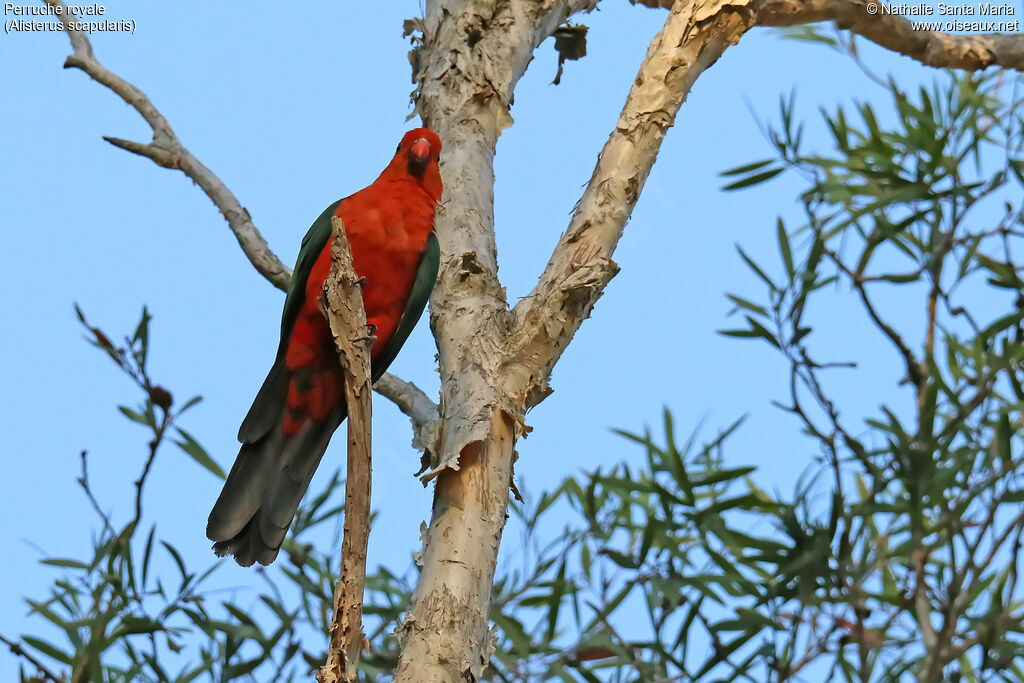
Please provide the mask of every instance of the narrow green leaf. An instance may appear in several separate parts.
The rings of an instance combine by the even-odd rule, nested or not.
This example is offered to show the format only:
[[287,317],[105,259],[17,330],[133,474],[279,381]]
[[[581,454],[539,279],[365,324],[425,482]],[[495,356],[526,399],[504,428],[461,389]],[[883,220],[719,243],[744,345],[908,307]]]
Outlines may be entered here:
[[771,169],[737,181],[723,187],[722,191],[730,191],[740,189],[758,184],[766,181],[774,177],[786,169],[780,168]]
[[175,442],[181,449],[198,463],[216,476],[222,479],[226,478],[224,471],[191,435],[180,427],[175,427],[183,439]]
[[741,257],[760,279],[766,283],[772,291],[776,291],[776,287],[774,283],[768,276],[744,251],[738,244],[736,248]]
[[777,218],[777,237],[780,251],[787,274],[791,281],[795,273],[794,264],[788,235],[781,217]]
[[748,300],[732,294],[727,293],[726,297],[732,301],[736,305],[737,309],[743,309],[748,310],[763,316],[768,316],[768,310],[765,308]]
[[1005,411],[1001,411],[997,420],[995,434],[995,439],[996,451],[999,458],[1004,467],[1008,467],[1012,464],[1011,443],[1012,431],[1008,413]]
[[64,558],[47,558],[39,561],[43,565],[86,570],[89,569],[89,564],[76,560]]
[[915,282],[920,279],[920,273],[916,272],[897,274],[885,274],[878,276],[882,280],[890,283],[899,284],[910,283]]
[[183,579],[185,579],[189,575],[182,557],[175,547],[165,541],[161,541],[162,544],[172,557]]
[[730,176],[748,173],[762,168],[773,162],[775,159],[767,159],[733,168],[719,173],[720,176]]
[[44,640],[35,637],[23,635],[22,640],[27,644],[51,658],[65,664],[70,665],[74,662],[72,656],[64,652],[52,644]]
[[153,426],[153,423],[147,417],[147,416],[125,406],[118,406],[118,410],[129,419],[140,424],[147,426]]
[[178,415],[180,415],[187,410],[201,402],[203,398],[200,394],[191,398],[182,405],[178,410]]
[[729,330],[717,330],[716,333],[725,336],[741,338],[757,338],[762,337],[760,333],[754,330],[744,329],[733,329]]

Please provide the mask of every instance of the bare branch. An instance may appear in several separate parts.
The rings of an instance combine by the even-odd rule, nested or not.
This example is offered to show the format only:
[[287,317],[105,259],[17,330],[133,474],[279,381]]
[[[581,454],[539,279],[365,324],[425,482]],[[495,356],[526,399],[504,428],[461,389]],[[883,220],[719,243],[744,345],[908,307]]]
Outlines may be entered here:
[[362,282],[355,272],[348,240],[341,218],[334,217],[332,221],[332,262],[330,274],[324,286],[326,311],[344,374],[345,395],[348,408],[348,437],[344,531],[339,576],[335,590],[331,634],[327,660],[316,677],[320,683],[356,682],[358,660],[364,639],[361,621],[370,515],[371,475],[371,420],[370,349],[375,338],[368,335],[361,289]]
[[440,424],[439,406],[414,384],[403,380],[389,373],[385,373],[374,385],[374,391],[392,402],[410,419],[413,430],[413,447],[424,453],[424,464],[429,463],[432,455],[437,453],[439,448]]
[[[534,291],[516,306],[519,333],[512,345],[513,359],[510,369],[521,372],[528,384],[527,407],[534,405],[548,395],[547,378],[559,356],[618,269],[611,257],[656,158],[665,135],[695,79],[750,27],[749,22],[777,26],[832,20],[884,46],[933,66],[980,68],[996,63],[1011,68],[1024,68],[1024,37],[1017,35],[956,36],[912,30],[909,22],[895,15],[869,14],[864,3],[853,0],[712,0],[708,2],[683,3],[670,0],[636,0],[642,4],[672,8],[662,32],[653,40],[615,129],[604,146],[590,182]],[[743,7],[752,11],[753,18],[741,19]],[[918,366],[909,364],[912,379]]]
[[611,257],[653,165],[668,129],[673,125],[678,110],[696,79],[742,36],[750,25],[739,12],[723,11],[712,2],[678,0],[672,8],[661,32],[653,39],[628,96],[616,126],[604,146],[591,179],[536,288],[514,308],[518,323],[513,339],[509,371],[522,373],[527,390],[526,408],[536,404],[548,394],[547,379],[549,372],[618,269]]
[[914,30],[911,22],[896,14],[887,14],[881,10],[873,15],[866,10],[869,4],[880,7],[880,2],[871,3],[858,0],[763,0],[757,4],[757,24],[764,26],[787,26],[825,21],[831,21],[885,48],[899,53],[932,67],[977,70],[994,65],[1019,71],[1024,70],[1024,34],[963,34],[953,35],[934,31]]
[[153,137],[151,143],[141,143],[109,137],[103,138],[113,145],[152,160],[162,167],[180,170],[203,190],[223,215],[245,254],[258,272],[280,289],[286,289],[291,275],[290,271],[270,249],[265,240],[254,225],[248,212],[222,181],[183,146],[165,118],[142,91],[108,70],[95,58],[91,44],[85,33],[70,26],[66,20],[71,15],[62,0],[45,0],[48,5],[61,8],[59,17],[72,45],[73,53],[65,60],[64,68],[78,68],[97,82],[107,87],[138,112],[153,130]]
[[[757,14],[756,24],[763,26],[789,26],[828,21],[859,35],[885,48],[899,53],[932,67],[977,70],[994,65],[1019,71],[1024,70],[1024,35],[1017,33],[953,34],[913,29],[911,22],[896,14],[886,14],[881,8],[880,0],[869,3],[862,0],[761,0],[751,6]],[[671,7],[673,0],[630,0],[631,4],[665,8]],[[874,15],[867,11],[868,4],[873,4],[879,11]]]
[[385,373],[375,384],[374,389],[382,396],[393,402],[405,415],[409,417],[415,427],[421,427],[426,423],[438,418],[438,406],[416,384],[401,379],[389,373]]

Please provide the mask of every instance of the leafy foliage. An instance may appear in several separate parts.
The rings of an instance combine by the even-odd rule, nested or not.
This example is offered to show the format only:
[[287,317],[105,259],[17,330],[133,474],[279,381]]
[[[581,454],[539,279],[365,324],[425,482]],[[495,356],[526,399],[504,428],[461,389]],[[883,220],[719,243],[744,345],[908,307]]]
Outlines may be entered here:
[[[1001,78],[950,75],[947,82],[908,95],[893,80],[886,83],[895,109],[888,127],[868,104],[821,114],[836,146],[834,155],[804,154],[788,103],[783,105],[782,128],[769,134],[778,154],[777,167],[804,175],[810,185],[801,197],[807,223],[793,230],[778,221],[778,242],[783,271],[776,279],[747,257],[768,295],[762,303],[731,295],[747,326],[723,332],[730,336],[759,338],[777,349],[790,365],[790,391],[784,406],[818,445],[831,478],[832,503],[820,573],[806,578],[817,590],[803,599],[783,656],[798,649],[803,629],[804,649],[840,632],[843,639],[829,649],[835,679],[882,680],[911,674],[919,680],[1022,680],[1024,597],[1016,582],[1024,522],[1021,468],[1021,362],[1024,357],[1024,293],[1015,256],[1019,251],[1024,207],[1020,204],[1022,125],[1018,101],[1005,101]],[[862,426],[845,418],[830,396],[826,373],[857,366],[845,358],[826,358],[829,348],[814,342],[813,310],[832,284],[838,292],[852,291],[866,323],[891,350],[900,365],[906,401],[884,406]],[[924,327],[919,341],[912,341],[904,320],[886,314],[886,300],[896,288],[919,300]],[[813,516],[796,521],[802,526],[813,525]]]

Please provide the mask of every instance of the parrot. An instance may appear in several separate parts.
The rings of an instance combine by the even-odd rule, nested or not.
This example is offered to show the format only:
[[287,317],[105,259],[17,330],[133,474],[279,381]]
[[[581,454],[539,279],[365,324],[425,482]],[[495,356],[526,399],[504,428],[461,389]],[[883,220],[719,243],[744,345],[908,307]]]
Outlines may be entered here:
[[421,316],[437,278],[441,251],[433,228],[443,189],[439,166],[441,139],[426,127],[406,132],[391,162],[371,185],[326,207],[303,238],[283,308],[280,340],[275,361],[238,430],[240,449],[209,516],[207,534],[218,557],[232,556],[240,566],[267,565],[275,560],[303,496],[331,438],[346,416],[344,377],[327,318],[321,307],[323,288],[331,266],[331,216],[341,217],[350,244],[354,268],[360,279],[368,329],[375,338],[370,349],[372,382],[385,372]]

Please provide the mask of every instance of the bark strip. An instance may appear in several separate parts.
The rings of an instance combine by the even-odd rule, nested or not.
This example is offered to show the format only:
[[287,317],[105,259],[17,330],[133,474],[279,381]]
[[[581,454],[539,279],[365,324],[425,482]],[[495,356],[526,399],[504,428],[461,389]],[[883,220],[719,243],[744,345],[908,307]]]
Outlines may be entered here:
[[325,286],[325,309],[345,376],[345,395],[348,407],[346,497],[343,538],[339,578],[335,588],[333,614],[327,660],[316,676],[319,683],[350,683],[356,681],[358,660],[364,639],[361,622],[370,516],[371,476],[371,416],[370,351],[374,338],[368,334],[361,290],[362,284],[354,269],[349,243],[341,219],[336,217],[332,219],[332,267]]

